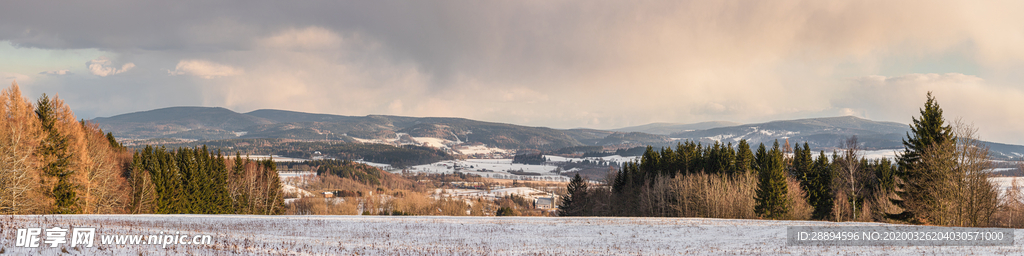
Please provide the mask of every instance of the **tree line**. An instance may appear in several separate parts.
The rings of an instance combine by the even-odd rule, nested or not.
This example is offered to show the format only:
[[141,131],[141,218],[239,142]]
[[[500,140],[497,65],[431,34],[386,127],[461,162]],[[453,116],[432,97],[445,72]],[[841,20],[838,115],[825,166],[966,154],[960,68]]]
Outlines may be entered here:
[[235,157],[225,157],[219,152],[210,152],[206,147],[198,148],[181,148],[170,151],[163,148],[148,147],[134,154],[127,175],[129,180],[131,199],[129,206],[132,213],[191,214],[282,214],[285,209],[280,181],[273,159],[255,161],[247,159],[236,153]]
[[978,141],[975,129],[959,120],[947,125],[942,116],[942,111],[930,92],[920,117],[913,119],[912,130],[904,141],[905,149],[894,160],[884,159],[867,160],[863,157],[856,136],[850,138],[837,150],[828,155],[823,151],[812,153],[807,143],[791,148],[787,140],[782,146],[777,140],[770,148],[760,143],[754,152],[744,139],[738,145],[715,143],[711,145],[690,142],[680,143],[674,149],[666,147],[658,150],[648,146],[639,161],[623,164],[622,168],[607,179],[607,186],[589,186],[578,178],[569,183],[559,211],[561,215],[578,216],[645,216],[791,219],[808,219],[842,221],[874,221],[961,226],[981,226],[996,225],[995,215],[1000,206],[999,193],[984,170],[991,167],[986,147]]
[[173,151],[148,147],[143,151],[131,152],[116,141],[111,133],[104,134],[97,126],[83,120],[77,120],[70,108],[58,97],[44,94],[34,103],[23,96],[17,84],[13,83],[11,87],[0,91],[0,144],[0,214],[78,214],[155,213],[210,213],[277,214],[283,211],[279,180],[273,162],[250,161],[237,156],[233,160],[211,152],[205,148],[184,148]]

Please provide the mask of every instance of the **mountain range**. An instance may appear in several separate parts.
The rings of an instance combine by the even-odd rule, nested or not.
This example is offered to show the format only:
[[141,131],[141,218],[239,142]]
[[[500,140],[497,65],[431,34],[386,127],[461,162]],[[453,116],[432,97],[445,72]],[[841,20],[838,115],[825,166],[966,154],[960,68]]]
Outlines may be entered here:
[[[752,145],[760,143],[771,144],[777,139],[783,141],[787,139],[792,143],[807,143],[815,150],[830,150],[836,148],[850,136],[857,135],[862,147],[866,149],[901,149],[903,139],[909,131],[909,125],[892,122],[880,122],[850,116],[776,121],[752,124],[744,124],[722,121],[706,122],[690,124],[658,123],[609,130],[591,129],[558,129],[479,121],[461,118],[411,117],[382,115],[348,116],[265,109],[241,113],[218,107],[172,107],[106,117],[96,118],[90,121],[121,139],[137,140],[172,138],[203,141],[210,140],[269,138],[317,141],[415,143],[424,139],[441,141],[449,146],[482,144],[488,147],[517,150],[522,149],[554,150],[568,147],[585,146],[628,147],[648,145],[657,147],[674,145],[685,140],[697,141],[705,144],[717,142],[737,144],[742,138]],[[1024,157],[1024,146],[987,142],[994,158],[1010,159]]]

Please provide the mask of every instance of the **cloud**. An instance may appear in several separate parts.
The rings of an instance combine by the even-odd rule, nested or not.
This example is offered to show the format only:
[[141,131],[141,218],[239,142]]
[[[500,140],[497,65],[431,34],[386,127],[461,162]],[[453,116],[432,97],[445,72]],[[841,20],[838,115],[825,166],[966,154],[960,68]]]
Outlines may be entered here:
[[30,76],[18,73],[0,71],[0,78],[4,83],[5,84],[10,83],[16,81],[26,82],[32,80]]
[[86,63],[87,67],[92,74],[103,77],[116,74],[123,73],[135,67],[135,63],[127,63],[122,65],[120,69],[111,66],[111,61],[104,57],[92,60]]
[[245,73],[243,69],[230,66],[203,60],[180,60],[174,71],[167,71],[172,75],[189,75],[209,79],[218,77],[235,76]]
[[45,75],[58,76],[66,75],[71,74],[70,70],[66,69],[61,69],[63,70],[55,70],[40,72],[39,74]]
[[336,33],[325,28],[313,26],[300,29],[290,28],[279,32],[269,37],[258,40],[258,46],[266,48],[301,51],[314,50],[324,50],[337,49],[342,46],[342,38]]
[[[851,114],[880,120],[910,122],[928,90],[934,90],[948,112],[977,119],[984,135],[1001,141],[1024,140],[1008,132],[986,133],[987,127],[1008,131],[1007,125],[990,123],[992,113],[1019,114],[1000,104],[1018,102],[1024,61],[1024,16],[1018,14],[1024,3],[1013,2],[903,1],[829,1],[797,0],[766,3],[743,1],[563,1],[467,2],[442,0],[401,2],[305,2],[252,5],[193,3],[187,11],[158,2],[124,6],[117,3],[67,3],[58,7],[29,1],[9,4],[20,12],[0,16],[0,38],[21,49],[93,49],[139,67],[119,80],[105,84],[78,76],[46,80],[50,91],[72,91],[84,101],[76,111],[115,114],[183,104],[222,106],[241,111],[269,108],[352,115],[393,114],[424,116],[453,116],[537,126],[612,128],[655,122],[697,122],[715,120],[751,122]],[[128,70],[103,59],[89,72],[103,76]],[[116,97],[124,98],[120,104],[109,104]],[[142,69],[173,66],[172,70]]]
[[881,76],[875,75],[852,79],[846,90],[832,101],[837,112],[854,114],[872,119],[910,123],[911,118],[920,116],[919,109],[923,107],[926,93],[931,92],[943,110],[944,118],[948,121],[960,118],[969,123],[974,123],[979,130],[982,139],[1010,143],[1024,144],[1024,138],[1019,137],[1020,127],[1024,127],[1024,119],[1012,117],[1024,116],[1024,109],[1020,108],[1018,102],[1024,102],[1024,88],[1005,86],[976,76],[957,73],[931,74],[910,74],[894,76]]

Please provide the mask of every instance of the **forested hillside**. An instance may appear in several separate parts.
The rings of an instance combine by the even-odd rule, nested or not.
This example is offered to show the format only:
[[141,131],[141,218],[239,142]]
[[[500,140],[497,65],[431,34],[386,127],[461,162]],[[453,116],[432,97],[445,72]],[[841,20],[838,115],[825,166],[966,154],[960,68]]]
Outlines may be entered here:
[[[439,140],[442,145],[435,143],[429,146],[437,148],[465,145],[484,145],[488,147],[515,150],[527,149],[549,151],[578,146],[601,146],[613,149],[643,146],[672,147],[681,142],[689,141],[711,144],[715,142],[734,144],[743,139],[754,144],[782,141],[805,142],[815,150],[832,150],[838,148],[850,136],[857,135],[862,146],[867,150],[902,149],[902,138],[910,130],[906,124],[874,121],[850,116],[776,121],[743,125],[721,121],[690,124],[674,124],[660,123],[610,130],[584,129],[568,129],[564,130],[471,120],[462,118],[410,117],[379,115],[347,116],[264,109],[245,113],[237,113],[223,108],[175,107],[93,119],[101,128],[132,144],[150,144],[176,140],[199,143],[243,139],[278,139],[309,142],[318,141],[330,144],[343,143],[368,143],[428,146],[422,141]],[[992,158],[1006,160],[1024,158],[1024,146],[984,142],[991,147]]]

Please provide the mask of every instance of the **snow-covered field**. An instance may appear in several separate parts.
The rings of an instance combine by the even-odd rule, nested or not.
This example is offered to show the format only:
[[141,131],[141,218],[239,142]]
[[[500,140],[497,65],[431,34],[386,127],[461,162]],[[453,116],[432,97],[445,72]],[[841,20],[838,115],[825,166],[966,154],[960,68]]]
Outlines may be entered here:
[[990,179],[999,189],[999,191],[1005,191],[1012,188],[1012,184],[1015,179],[1021,187],[1024,187],[1024,177],[996,177]]
[[[458,255],[672,255],[686,254],[707,255],[779,255],[784,254],[827,255],[1021,255],[1024,251],[1020,245],[1024,230],[1015,231],[1015,246],[786,246],[786,230],[787,226],[884,226],[889,224],[869,223],[840,223],[805,221],[783,221],[683,218],[611,218],[519,217],[347,216],[129,215],[53,215],[47,216],[2,216],[0,247],[5,255],[181,255],[188,254],[211,255]],[[15,247],[15,228],[41,227],[96,227],[96,244],[90,248],[72,248],[67,243],[54,248],[33,248]],[[149,234],[212,235],[211,245],[117,245],[101,245],[100,237],[106,235],[148,235]]]
[[[902,149],[884,149],[882,150],[866,150],[861,152],[860,155],[861,156],[868,159],[876,159],[887,158],[891,161],[895,161],[897,152],[902,152]],[[825,153],[830,156],[830,152]]]

